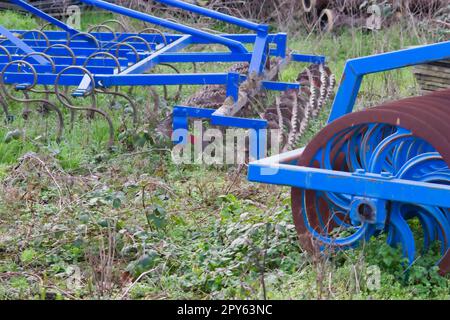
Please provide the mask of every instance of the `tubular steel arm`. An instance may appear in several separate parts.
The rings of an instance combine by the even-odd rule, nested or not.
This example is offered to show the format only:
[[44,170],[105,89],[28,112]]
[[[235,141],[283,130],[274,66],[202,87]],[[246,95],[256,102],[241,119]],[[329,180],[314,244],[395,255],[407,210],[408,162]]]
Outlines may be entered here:
[[217,35],[212,34],[198,29],[173,22],[147,14],[113,4],[105,1],[97,0],[79,0],[87,4],[113,12],[119,14],[164,27],[185,34],[189,34],[209,41],[227,46],[231,51],[244,53],[249,51],[239,42]]
[[425,63],[447,59],[450,59],[450,41],[449,41],[386,53],[365,57],[348,60],[346,64],[340,86],[334,101],[328,122],[331,122],[352,111],[359,92],[363,77],[368,74],[387,71]]

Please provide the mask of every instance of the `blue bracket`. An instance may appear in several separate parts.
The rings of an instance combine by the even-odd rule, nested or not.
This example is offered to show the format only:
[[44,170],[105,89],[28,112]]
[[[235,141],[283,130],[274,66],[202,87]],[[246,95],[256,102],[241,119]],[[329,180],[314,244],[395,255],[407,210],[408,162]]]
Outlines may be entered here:
[[304,149],[299,149],[282,154],[274,156],[250,163],[249,167],[248,176],[249,181],[294,187],[298,188],[347,194],[359,197],[389,200],[410,203],[411,201],[425,205],[439,206],[445,208],[450,208],[450,186],[400,179],[379,174],[367,173],[353,173],[299,166],[296,164]]
[[321,55],[310,55],[294,53],[291,56],[292,61],[297,62],[307,63],[318,64],[325,64],[326,60],[326,57]]
[[250,157],[254,159],[261,159],[266,156],[267,126],[267,121],[263,120],[224,116],[220,115],[215,115],[215,109],[209,109],[193,107],[179,106],[175,106],[173,110],[173,131],[177,133],[176,138],[172,143],[179,144],[184,144],[188,143],[189,118],[208,119],[212,125],[249,129],[253,129],[250,132]]

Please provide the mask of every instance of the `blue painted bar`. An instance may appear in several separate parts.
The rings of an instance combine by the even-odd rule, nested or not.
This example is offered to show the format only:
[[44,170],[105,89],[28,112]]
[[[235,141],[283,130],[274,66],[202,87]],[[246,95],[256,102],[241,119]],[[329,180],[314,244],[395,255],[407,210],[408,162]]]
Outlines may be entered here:
[[160,50],[150,55],[146,58],[127,69],[120,74],[137,74],[145,72],[149,70],[154,66],[158,64],[160,59],[161,55],[167,52],[171,52],[181,50],[190,44],[190,40],[191,36],[187,35],[183,37],[166,46]]
[[316,64],[323,64],[327,61],[326,60],[325,56],[315,55],[310,55],[294,53],[291,56],[292,61],[299,62],[309,63]]
[[256,39],[253,53],[249,68],[249,74],[255,73],[259,76],[264,70],[267,59],[267,55],[268,41],[267,34],[263,33],[259,33]]
[[183,63],[202,62],[206,63],[211,62],[250,62],[253,53],[234,53],[226,52],[222,53],[220,52],[214,53],[206,52],[184,52],[180,53],[166,53],[159,56],[159,63]]
[[[438,206],[446,208],[450,208],[450,186],[399,179],[386,179],[380,175],[370,174],[363,176],[345,172],[282,164],[277,163],[277,156],[271,158],[274,162],[268,161],[265,159],[260,162],[253,162],[249,167],[248,178],[250,181],[295,187],[306,189],[331,192],[342,194],[404,202],[410,203],[411,202],[427,205]],[[270,174],[261,174],[265,172]]]
[[229,73],[226,85],[227,89],[226,94],[227,97],[232,97],[234,102],[238,101],[239,95],[239,89],[241,81],[241,77],[240,74],[236,73]]
[[100,0],[80,0],[83,2],[90,5],[108,10],[109,11],[154,24],[183,33],[188,34],[211,41],[213,43],[222,44],[228,47],[232,52],[248,52],[240,42],[206,32],[198,29],[183,25],[143,13]]
[[298,90],[300,88],[300,84],[298,83],[290,83],[271,81],[262,81],[262,85],[266,90],[277,91],[296,90]]
[[[26,54],[29,54],[34,52],[34,50],[23,41],[17,37],[7,29],[0,25],[0,34],[1,34],[6,37],[9,41],[15,45],[16,49],[17,51],[17,49]],[[37,63],[45,65],[49,64],[49,62],[44,58],[43,57],[35,55],[31,58],[37,62]]]
[[[25,43],[31,47],[41,47],[48,46],[47,40],[41,39],[36,39],[22,38],[21,40]],[[70,42],[70,48],[95,48],[92,43],[87,41],[81,40],[74,40]],[[125,43],[132,45],[136,50],[146,51],[148,50],[147,45],[142,42],[136,42],[130,41]],[[52,45],[58,44],[67,45],[67,40],[49,40],[49,44]],[[5,46],[11,45],[11,41],[5,41],[0,44]],[[155,43],[149,43],[153,51],[157,48]],[[116,45],[120,42],[111,42],[110,46]],[[103,47],[107,47],[105,44]]]
[[267,25],[259,24],[254,23],[246,20],[241,19],[199,6],[185,2],[176,0],[154,0],[154,1],[195,13],[205,16],[231,24],[233,24],[256,32],[261,31],[267,33],[269,28]]
[[450,59],[450,41],[449,41],[386,53],[365,57],[348,60],[346,64],[340,86],[332,106],[332,110],[329,117],[328,122],[331,122],[351,112],[355,104],[360,88],[363,77],[368,74],[387,71],[400,68],[436,61]]
[[[112,59],[106,57],[104,58],[93,58],[88,61],[88,66],[111,67],[116,67],[116,62]],[[50,56],[55,64],[56,65],[64,65],[66,66],[71,65],[73,60],[72,57],[68,57]],[[31,57],[25,58],[21,55],[11,55],[11,61],[24,60],[31,63],[31,64],[36,65],[36,63]],[[78,65],[84,65],[88,57],[76,57],[75,64]],[[0,54],[0,63],[5,64],[10,61],[8,56]],[[122,67],[128,66],[128,60],[122,58],[118,58],[119,62]]]
[[119,86],[144,86],[167,85],[197,85],[220,84],[226,84],[228,79],[228,73],[205,73],[203,74],[135,74],[121,75],[121,74],[109,76],[99,75],[95,76],[96,82],[100,81],[104,87]]
[[[31,51],[26,53],[39,52],[44,52],[49,55],[60,56],[68,56],[68,51],[64,48],[57,47],[48,49],[45,45],[44,47],[36,47],[30,48]],[[106,50],[91,48],[72,48],[72,50],[76,56],[82,56],[87,57],[95,53],[100,52],[107,52],[112,53],[114,56],[117,50],[117,49],[113,48]],[[135,56],[134,52],[124,46],[118,50],[118,57],[126,57],[130,53]],[[16,46],[2,46],[6,49],[11,53],[15,54],[23,50]],[[149,55],[141,51],[137,51],[140,57],[146,57]],[[41,57],[47,64],[47,60]]]
[[[34,65],[32,64],[34,68],[37,73],[58,73],[65,69],[68,65],[55,65],[53,71],[53,66],[49,64],[45,65]],[[114,74],[115,69],[114,67],[92,66],[85,67],[92,73],[97,74]],[[7,73],[20,73],[20,69],[27,68],[25,67],[21,67],[17,64],[12,64],[6,69]],[[0,71],[4,69],[7,63],[0,63]]]

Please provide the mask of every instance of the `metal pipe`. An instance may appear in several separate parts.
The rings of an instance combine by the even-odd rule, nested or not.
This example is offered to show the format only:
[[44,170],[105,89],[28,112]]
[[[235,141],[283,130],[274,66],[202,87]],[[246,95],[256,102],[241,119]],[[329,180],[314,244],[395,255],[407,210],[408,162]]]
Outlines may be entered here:
[[238,18],[222,13],[192,4],[177,0],[154,0],[154,1],[175,7],[205,16],[232,24],[251,30],[258,32],[268,32],[269,27],[267,25],[254,23],[243,19]]
[[391,52],[365,57],[348,60],[346,64],[340,86],[336,95],[328,121],[329,123],[352,111],[358,95],[363,77],[368,74],[387,71],[430,62],[435,61],[450,59],[450,41],[427,45]]
[[217,35],[212,34],[198,29],[183,25],[160,18],[133,10],[100,0],[79,0],[87,4],[107,10],[116,13],[157,25],[183,33],[188,34],[211,41],[211,42],[226,45],[232,52],[248,52],[242,44],[242,43]]

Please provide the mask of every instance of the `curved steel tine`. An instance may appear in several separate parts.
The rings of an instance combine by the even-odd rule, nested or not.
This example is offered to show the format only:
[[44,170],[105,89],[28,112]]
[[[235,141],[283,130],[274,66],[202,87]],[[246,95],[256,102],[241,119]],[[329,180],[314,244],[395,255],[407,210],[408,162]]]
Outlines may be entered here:
[[[180,99],[182,92],[183,85],[179,85],[176,93],[174,97],[174,101],[176,102]],[[170,68],[176,72],[176,73],[180,74],[180,71],[174,66],[170,64],[162,63],[158,65],[161,66],[165,66]],[[163,87],[164,91],[164,97],[167,102],[168,100],[168,93],[167,86],[164,85]]]
[[136,48],[129,44],[124,42],[119,42],[121,43],[117,43],[112,46],[111,45],[111,49],[116,48],[115,52],[115,56],[118,58],[120,58],[119,53],[120,48],[124,46],[125,46],[131,49],[135,55],[136,59],[136,63],[140,61],[140,56]]
[[[114,143],[114,127],[111,119],[107,113],[101,109],[97,108],[96,92],[95,87],[95,81],[94,77],[90,71],[83,67],[79,66],[69,66],[59,72],[55,80],[55,93],[58,99],[63,105],[69,109],[75,110],[86,111],[90,111],[99,114],[104,117],[108,124],[109,128],[109,137],[108,146],[111,147]],[[91,97],[91,106],[86,107],[84,106],[81,107],[73,105],[68,97],[63,94],[60,89],[60,83],[61,76],[69,70],[78,70],[82,72],[89,77],[92,85],[91,89],[85,93],[84,97]]]
[[123,32],[127,32],[128,30],[125,25],[125,24],[118,20],[114,19],[110,19],[108,20],[107,20],[101,23],[102,25],[106,25],[110,23],[114,23],[120,26]]
[[[43,37],[46,43],[47,48],[49,45],[50,47],[50,41],[46,34],[41,30],[36,29],[32,30],[26,31],[25,32],[21,34],[21,38],[26,40],[25,35],[32,34],[36,33]],[[35,39],[34,39],[32,40],[37,40]]]
[[97,92],[103,94],[108,95],[112,95],[114,100],[113,100],[114,102],[116,97],[120,97],[128,101],[128,102],[130,106],[133,110],[133,124],[136,125],[138,124],[138,113],[136,105],[131,97],[123,93],[117,91],[113,92],[105,90],[97,90]]
[[158,29],[149,27],[143,29],[137,33],[138,35],[147,33],[149,31],[157,33],[161,36],[165,47],[166,45],[167,47],[168,42],[166,37],[163,32]]
[[70,46],[70,43],[76,38],[82,36],[87,37],[93,40],[98,50],[99,49],[101,48],[101,44],[96,37],[95,38],[92,34],[85,32],[80,32],[71,36],[68,40],[66,44],[68,45],[66,46]]
[[130,39],[142,41],[147,48],[148,53],[153,51],[149,42],[143,38],[139,36],[133,35],[122,40],[120,43],[129,43],[126,41],[132,40]]
[[[33,91],[33,90],[37,83],[37,73],[33,65],[28,62],[24,60],[10,61],[2,70],[0,76],[0,86],[1,90],[6,97],[14,101],[25,103],[27,105],[31,103],[39,103],[44,104],[57,113],[57,141],[59,142],[61,139],[64,125],[64,121],[63,116],[61,110],[52,103],[47,99],[42,99],[30,98],[28,92],[32,92],[43,93],[38,91]],[[19,98],[11,94],[10,93],[5,84],[4,79],[5,74],[9,67],[16,64],[19,66],[26,65],[33,73],[33,82],[21,91],[23,92],[24,98]],[[25,116],[28,112],[24,111]],[[40,56],[46,56],[45,54]],[[31,56],[31,54],[27,56]]]
[[[62,44],[54,44],[43,50],[43,53],[47,53],[50,50],[54,48],[62,48],[66,50],[72,58],[72,65],[75,65],[76,63],[76,56],[74,52],[69,46]],[[53,56],[51,57],[55,57],[57,56]]]
[[[122,70],[120,63],[117,57],[112,54],[108,52],[96,52],[98,53],[94,53],[88,57],[83,65],[84,68],[87,68],[89,61],[97,57],[101,57],[101,56],[110,58],[115,62],[118,72],[120,73]],[[119,92],[119,90],[118,86],[115,86],[114,88],[114,92]],[[110,92],[105,88],[104,87],[103,91],[99,91],[97,92],[107,93],[104,91]],[[114,104],[114,99],[113,102]]]
[[390,227],[395,230],[390,230],[395,232],[395,238],[402,246],[403,256],[408,259],[409,265],[412,265],[415,259],[416,250],[415,249],[415,242],[413,234],[407,222],[402,216],[400,212],[399,204],[395,203],[392,208],[390,219]]
[[11,62],[12,61],[12,57],[10,53],[5,47],[0,45],[0,50],[3,51],[8,58],[8,62]]
[[[51,57],[43,52],[33,52],[24,56],[23,59],[24,60],[29,57],[34,56],[40,56],[46,59],[50,62],[52,69],[52,73],[55,73],[56,71],[56,66],[52,58],[53,57]],[[52,92],[48,90],[48,86],[46,85],[44,85],[44,90],[42,90],[30,89],[31,92],[38,93],[44,93],[46,96],[47,101],[50,97],[50,93]]]
[[100,29],[105,29],[113,35],[113,38],[109,43],[116,41],[118,38],[118,36],[112,28],[108,26],[103,24],[98,24],[100,25],[95,25],[88,28],[87,32],[90,33],[95,32],[93,31],[100,32]]

